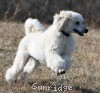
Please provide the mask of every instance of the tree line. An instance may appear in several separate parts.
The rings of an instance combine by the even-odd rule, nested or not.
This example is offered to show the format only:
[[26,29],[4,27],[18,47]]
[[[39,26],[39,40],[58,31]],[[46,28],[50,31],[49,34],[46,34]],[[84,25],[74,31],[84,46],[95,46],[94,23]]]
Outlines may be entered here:
[[59,13],[60,10],[70,10],[78,12],[82,14],[86,20],[88,24],[95,24],[95,22],[98,26],[100,22],[100,0],[0,0],[0,20],[10,20],[24,22],[28,17],[37,18],[42,21],[48,23],[52,23],[53,19],[53,15],[56,13]]

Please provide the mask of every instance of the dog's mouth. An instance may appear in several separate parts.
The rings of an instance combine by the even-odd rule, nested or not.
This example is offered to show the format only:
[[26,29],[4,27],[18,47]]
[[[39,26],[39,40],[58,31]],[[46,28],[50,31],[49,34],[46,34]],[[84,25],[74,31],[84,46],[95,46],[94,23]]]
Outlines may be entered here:
[[73,29],[74,31],[75,32],[81,36],[84,36],[84,33],[77,30],[78,29]]

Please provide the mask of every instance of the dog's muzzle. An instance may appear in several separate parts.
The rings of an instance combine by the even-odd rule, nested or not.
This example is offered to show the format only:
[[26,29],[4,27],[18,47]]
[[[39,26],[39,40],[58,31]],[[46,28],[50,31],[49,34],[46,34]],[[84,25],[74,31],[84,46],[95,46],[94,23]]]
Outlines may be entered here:
[[81,36],[83,36],[85,35],[83,34],[88,32],[88,29],[85,29],[81,32],[76,29],[73,29],[74,31],[75,32]]

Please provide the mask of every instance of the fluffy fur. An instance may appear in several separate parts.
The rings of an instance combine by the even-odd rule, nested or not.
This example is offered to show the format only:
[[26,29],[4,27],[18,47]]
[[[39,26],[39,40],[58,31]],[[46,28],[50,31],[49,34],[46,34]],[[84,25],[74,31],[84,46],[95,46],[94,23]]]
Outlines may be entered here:
[[[75,43],[73,38],[72,33],[76,33],[81,36],[82,36],[89,31],[88,30],[85,26],[83,17],[78,13],[71,11],[61,11],[60,14],[56,14],[54,17],[54,20],[52,25],[45,31],[45,27],[36,19],[27,19],[25,23],[25,31],[26,35],[21,41],[19,45],[17,53],[12,67],[7,70],[5,77],[7,82],[11,83],[16,80],[20,75],[21,79],[27,73],[31,73],[39,64],[40,63],[45,64],[53,71],[59,75],[62,74],[64,74],[66,70],[68,70],[71,66],[72,62],[71,57],[71,55],[74,49]],[[37,29],[38,27],[38,31]]]
[[36,19],[28,18],[25,22],[24,29],[25,27],[25,34],[27,35],[29,33],[34,33],[34,31],[37,32],[43,32],[47,29],[43,26],[45,25],[42,25],[38,19]]

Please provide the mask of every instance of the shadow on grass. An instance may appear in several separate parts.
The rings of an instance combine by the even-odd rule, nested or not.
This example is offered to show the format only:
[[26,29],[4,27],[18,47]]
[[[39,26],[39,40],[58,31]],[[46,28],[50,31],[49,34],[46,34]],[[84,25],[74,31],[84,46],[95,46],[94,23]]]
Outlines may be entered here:
[[95,91],[94,91],[90,89],[85,88],[78,86],[74,86],[74,88],[76,91],[80,91],[82,93],[100,93]]

